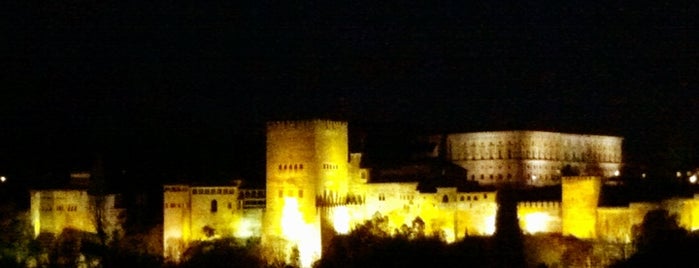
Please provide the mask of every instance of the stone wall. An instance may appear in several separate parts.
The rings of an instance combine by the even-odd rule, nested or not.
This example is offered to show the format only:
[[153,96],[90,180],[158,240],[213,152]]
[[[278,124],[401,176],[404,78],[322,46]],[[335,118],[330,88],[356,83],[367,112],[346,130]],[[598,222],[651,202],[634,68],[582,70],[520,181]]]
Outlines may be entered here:
[[561,222],[561,202],[519,202],[517,208],[517,213],[521,230],[526,234],[547,233],[561,233],[562,229]]

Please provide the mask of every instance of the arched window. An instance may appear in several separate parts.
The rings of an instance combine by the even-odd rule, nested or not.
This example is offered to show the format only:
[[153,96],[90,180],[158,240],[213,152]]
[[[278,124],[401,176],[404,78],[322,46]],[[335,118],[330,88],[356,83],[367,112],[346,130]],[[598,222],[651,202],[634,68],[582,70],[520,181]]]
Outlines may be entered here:
[[210,209],[212,213],[215,212],[217,212],[218,206],[217,207],[217,202],[215,199],[211,201],[211,209]]
[[447,195],[443,195],[442,200],[443,203],[448,203],[449,201],[449,199]]

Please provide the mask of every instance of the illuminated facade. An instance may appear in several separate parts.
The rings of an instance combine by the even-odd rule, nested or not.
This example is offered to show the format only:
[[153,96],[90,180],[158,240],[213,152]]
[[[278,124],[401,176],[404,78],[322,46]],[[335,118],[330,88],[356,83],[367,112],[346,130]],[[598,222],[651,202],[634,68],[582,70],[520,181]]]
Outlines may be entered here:
[[83,189],[53,189],[49,190],[34,190],[30,191],[30,214],[35,238],[44,233],[54,236],[60,235],[64,229],[71,229],[91,233],[97,233],[97,226],[101,226],[108,239],[111,239],[114,234],[119,235],[123,234],[124,209],[118,207],[118,195],[113,194],[104,196],[100,202],[97,201],[97,197],[89,194],[87,190]]
[[[456,187],[438,187],[433,192],[418,191],[418,182],[373,182],[369,170],[361,167],[361,154],[348,152],[347,126],[345,122],[311,120],[267,123],[266,164],[267,183],[265,190],[254,190],[257,207],[246,207],[244,193],[237,185],[196,187],[185,185],[166,185],[164,189],[164,251],[166,259],[177,260],[190,241],[214,238],[220,236],[261,237],[266,259],[289,262],[298,261],[301,266],[308,267],[322,255],[322,250],[333,235],[347,233],[355,226],[377,216],[386,217],[391,231],[421,223],[425,234],[440,236],[449,243],[470,236],[492,235],[495,231],[497,207],[497,190],[460,192]],[[541,185],[561,183],[561,199],[548,201],[528,201],[517,203],[517,214],[524,233],[560,233],[586,239],[599,239],[616,242],[630,243],[632,227],[641,223],[646,212],[661,207],[678,214],[681,226],[693,230],[699,228],[699,197],[666,201],[660,204],[632,203],[625,207],[599,207],[599,198],[604,178],[598,176],[574,176],[545,182]],[[475,135],[459,134],[449,137],[449,160],[468,167],[472,163],[509,163],[518,170],[511,177],[527,177],[528,164],[543,163],[549,165],[546,172],[532,173],[545,179],[558,176],[563,164],[589,172],[602,170],[604,176],[619,169],[621,157],[621,138],[537,132],[498,132]],[[479,151],[465,150],[472,144],[484,147]],[[493,173],[494,179],[483,184],[497,184],[497,173]],[[468,142],[477,135],[483,140]],[[542,146],[522,146],[531,143]]]
[[[565,169],[577,174],[585,176],[600,176],[604,178],[615,176],[621,167],[622,157],[622,138],[613,136],[569,134],[563,133],[535,131],[499,131],[497,132],[482,132],[450,134],[446,135],[446,146],[442,146],[445,150],[444,154],[448,160],[463,167],[468,173],[468,180],[475,181],[484,185],[495,185],[505,183],[515,183],[535,186],[554,185],[560,184],[560,178],[564,175]],[[443,140],[438,137],[431,140],[439,142]]]
[[260,189],[258,190],[240,189],[238,182],[228,186],[206,186],[164,185],[163,220],[163,253],[166,258],[178,261],[190,241],[197,240],[207,240],[222,237],[233,237],[246,238],[257,236],[261,233],[261,222],[264,205],[265,191]]

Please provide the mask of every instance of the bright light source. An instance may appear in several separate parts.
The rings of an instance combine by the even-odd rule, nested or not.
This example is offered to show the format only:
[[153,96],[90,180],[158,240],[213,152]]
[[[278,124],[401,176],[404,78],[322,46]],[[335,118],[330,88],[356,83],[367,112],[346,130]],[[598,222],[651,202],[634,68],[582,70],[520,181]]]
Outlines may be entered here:
[[531,178],[532,181],[536,181],[537,180],[537,176],[536,175],[532,175]]
[[642,173],[641,177],[642,175],[642,178],[646,178],[646,173]]
[[282,211],[282,233],[285,237],[291,243],[287,249],[287,256],[292,256],[293,249],[294,245],[298,251],[299,259],[302,267],[310,267],[313,261],[317,260],[320,250],[321,249],[315,247],[320,245],[320,240],[313,231],[313,227],[306,223],[303,218],[297,198],[286,197],[288,198],[284,198],[284,205]]
[[6,180],[7,180],[5,176],[0,176],[0,182],[6,182]]
[[494,214],[493,216],[490,216],[485,219],[485,230],[484,230],[486,235],[491,235],[495,233],[496,227],[495,225],[496,221]]
[[679,178],[682,176],[682,173],[679,171],[676,172],[676,177]]
[[549,222],[551,221],[551,217],[548,214],[540,212],[536,212],[528,214],[524,217],[524,230],[529,233],[533,234],[534,233],[545,232],[548,228]]
[[619,176],[620,175],[620,171],[619,170],[615,170],[614,172],[614,176]]
[[694,184],[695,183],[697,182],[697,177],[696,175],[692,175],[689,179],[689,182]]
[[345,234],[349,233],[350,230],[349,223],[350,218],[349,213],[346,207],[344,206],[340,206],[335,209],[333,213],[333,224],[335,231],[339,234]]

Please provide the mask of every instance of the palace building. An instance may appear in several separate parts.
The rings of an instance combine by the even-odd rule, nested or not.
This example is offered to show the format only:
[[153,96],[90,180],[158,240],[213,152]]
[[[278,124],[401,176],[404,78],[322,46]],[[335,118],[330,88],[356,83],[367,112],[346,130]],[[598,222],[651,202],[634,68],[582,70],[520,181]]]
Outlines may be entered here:
[[622,159],[622,138],[613,136],[587,135],[534,131],[501,131],[497,132],[482,132],[450,134],[446,135],[446,139],[432,138],[437,141],[446,140],[446,145],[437,148],[446,148],[445,155],[448,160],[466,169],[469,175],[468,180],[476,181],[480,184],[518,183],[536,186],[553,185],[560,184],[560,179],[566,169],[573,173],[584,175],[599,176],[603,178],[613,177],[620,171]]
[[[508,183],[527,188],[560,184],[560,194],[554,200],[533,198],[518,203],[517,212],[524,233],[559,233],[585,239],[600,239],[625,243],[630,242],[632,227],[641,223],[646,212],[661,207],[679,215],[680,224],[690,230],[699,228],[699,197],[669,200],[659,203],[634,203],[621,207],[600,207],[600,191],[606,179],[618,175],[622,158],[621,137],[526,131],[488,132],[451,134],[430,139],[447,143],[434,147],[443,149],[444,160],[464,172],[455,172],[463,182],[476,183],[486,187],[463,189],[454,185],[438,185],[427,190],[419,185],[424,181],[421,167],[407,168],[400,172],[376,172],[362,166],[362,154],[348,152],[348,128],[346,122],[321,120],[271,122],[266,125],[266,189],[242,189],[239,183],[214,186],[164,185],[164,217],[163,228],[164,258],[177,261],[191,241],[230,237],[260,237],[268,259],[288,262],[295,258],[306,268],[320,258],[333,235],[348,233],[355,226],[375,217],[386,218],[392,230],[420,224],[426,234],[439,236],[449,243],[469,236],[486,236],[495,233],[498,186]],[[408,174],[412,180],[386,180],[380,177],[399,177]],[[446,176],[448,169],[436,168],[440,176]]]

